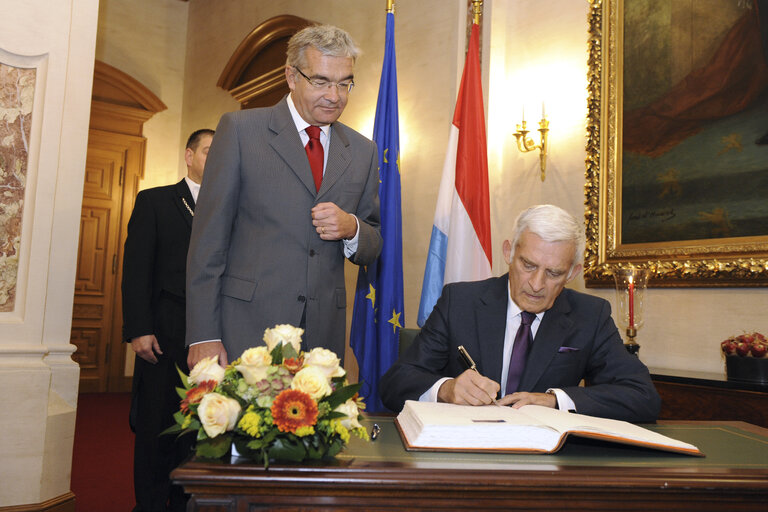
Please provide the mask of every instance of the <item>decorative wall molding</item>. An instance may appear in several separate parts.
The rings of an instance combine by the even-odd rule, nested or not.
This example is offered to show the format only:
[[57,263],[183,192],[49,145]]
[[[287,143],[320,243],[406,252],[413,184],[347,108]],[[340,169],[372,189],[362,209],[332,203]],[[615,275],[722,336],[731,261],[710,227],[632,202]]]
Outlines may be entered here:
[[230,58],[216,85],[228,91],[241,105],[242,109],[273,105],[289,91],[285,77],[285,58],[287,43],[291,36],[306,26],[314,24],[314,22],[292,15],[281,15],[269,19],[257,26],[240,44]]

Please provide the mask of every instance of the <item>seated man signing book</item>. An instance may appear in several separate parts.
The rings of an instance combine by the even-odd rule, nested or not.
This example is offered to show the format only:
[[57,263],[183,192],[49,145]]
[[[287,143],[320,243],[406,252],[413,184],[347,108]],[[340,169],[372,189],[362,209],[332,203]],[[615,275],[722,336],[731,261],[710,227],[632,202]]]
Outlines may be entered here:
[[[434,309],[411,346],[381,379],[380,387],[383,403],[393,411],[401,411],[406,400],[435,401],[469,405],[511,405],[514,409],[530,403],[587,415],[637,422],[655,421],[660,409],[660,398],[653,385],[647,367],[634,355],[627,352],[611,316],[610,305],[606,300],[563,288],[583,269],[580,262],[584,241],[580,225],[571,215],[556,206],[540,205],[525,210],[517,218],[512,239],[503,242],[503,252],[509,267],[508,275],[483,281],[446,284]],[[462,357],[459,347],[463,347],[469,357]],[[582,378],[586,386],[578,386]]]

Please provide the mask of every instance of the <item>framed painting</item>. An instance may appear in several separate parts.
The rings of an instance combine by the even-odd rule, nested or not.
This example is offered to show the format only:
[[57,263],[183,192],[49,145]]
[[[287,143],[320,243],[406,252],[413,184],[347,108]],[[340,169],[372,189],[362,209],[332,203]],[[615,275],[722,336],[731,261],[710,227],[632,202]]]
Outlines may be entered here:
[[651,269],[650,286],[768,286],[768,0],[590,0],[589,18],[587,146],[585,200],[586,231],[585,276],[586,286],[612,286],[614,269],[632,265]]

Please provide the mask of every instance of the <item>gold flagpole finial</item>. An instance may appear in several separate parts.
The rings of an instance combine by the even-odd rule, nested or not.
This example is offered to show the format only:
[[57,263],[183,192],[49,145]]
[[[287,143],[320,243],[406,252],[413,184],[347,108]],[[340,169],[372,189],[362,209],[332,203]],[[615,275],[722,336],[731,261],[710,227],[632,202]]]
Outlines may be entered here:
[[388,13],[392,13],[394,14],[395,9],[395,5],[394,0],[387,0],[387,5],[386,12]]
[[482,13],[482,0],[472,0],[473,8],[473,23],[479,25],[480,23],[480,17]]

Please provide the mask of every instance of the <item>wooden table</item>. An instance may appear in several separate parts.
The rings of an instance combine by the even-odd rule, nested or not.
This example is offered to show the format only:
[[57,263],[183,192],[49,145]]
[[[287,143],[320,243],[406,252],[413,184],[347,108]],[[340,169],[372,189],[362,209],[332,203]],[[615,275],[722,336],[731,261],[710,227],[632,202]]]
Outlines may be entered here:
[[229,462],[190,460],[172,472],[172,479],[192,495],[189,512],[304,511],[465,510],[686,510],[707,511],[768,510],[768,430],[741,422],[661,422],[648,428],[698,446],[707,456],[700,458],[571,437],[558,453],[549,455],[515,454],[466,454],[405,451],[391,417],[375,417],[365,420],[369,428],[375,420],[383,429],[376,442],[353,441],[335,460],[313,465],[272,465],[267,471],[260,465],[237,458]]

